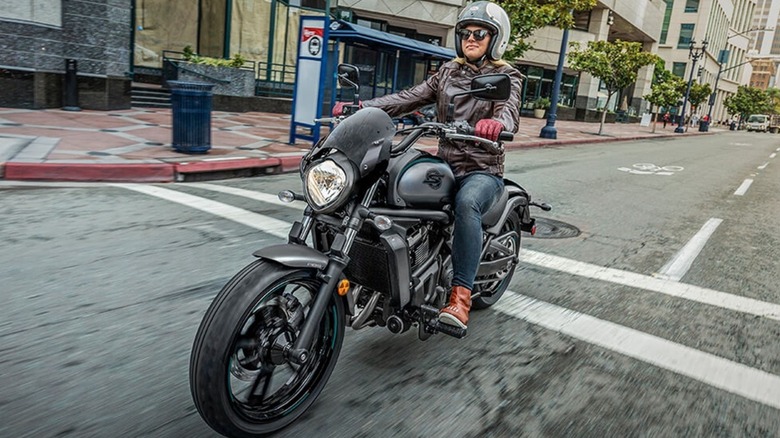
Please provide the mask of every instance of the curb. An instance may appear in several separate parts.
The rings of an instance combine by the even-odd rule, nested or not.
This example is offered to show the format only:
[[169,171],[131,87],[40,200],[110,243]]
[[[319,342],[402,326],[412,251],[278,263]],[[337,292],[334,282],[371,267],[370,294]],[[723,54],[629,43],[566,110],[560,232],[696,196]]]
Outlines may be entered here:
[[53,163],[5,162],[5,180],[72,181],[135,182],[174,182],[175,168],[170,164],[153,164],[148,163],[140,164],[96,164]]

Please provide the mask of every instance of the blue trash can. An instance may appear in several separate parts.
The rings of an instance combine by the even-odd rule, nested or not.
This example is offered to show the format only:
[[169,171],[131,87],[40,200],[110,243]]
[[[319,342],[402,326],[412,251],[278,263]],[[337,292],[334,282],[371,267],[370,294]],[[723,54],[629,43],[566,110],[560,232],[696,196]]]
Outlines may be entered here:
[[211,127],[212,93],[213,84],[207,83],[176,81],[168,81],[171,93],[173,135],[172,146],[178,152],[195,154],[207,152],[211,147]]

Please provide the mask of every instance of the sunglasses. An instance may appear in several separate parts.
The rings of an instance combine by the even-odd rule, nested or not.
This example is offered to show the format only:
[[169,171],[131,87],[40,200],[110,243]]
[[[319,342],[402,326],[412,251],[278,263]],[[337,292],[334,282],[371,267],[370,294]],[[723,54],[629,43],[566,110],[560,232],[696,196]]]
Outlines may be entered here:
[[462,40],[468,40],[473,34],[475,41],[480,41],[484,40],[486,36],[490,34],[489,30],[481,29],[472,31],[468,29],[460,29],[457,33]]

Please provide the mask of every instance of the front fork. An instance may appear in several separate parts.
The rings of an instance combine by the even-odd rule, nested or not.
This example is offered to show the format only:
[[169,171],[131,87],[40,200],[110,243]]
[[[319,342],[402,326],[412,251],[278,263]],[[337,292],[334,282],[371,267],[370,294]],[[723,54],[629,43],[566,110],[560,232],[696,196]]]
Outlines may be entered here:
[[[317,329],[339,280],[350,259],[348,255],[357,234],[369,213],[368,207],[377,189],[379,181],[369,188],[361,203],[356,205],[352,210],[348,220],[345,233],[336,235],[330,249],[329,257],[330,261],[323,271],[319,274],[323,282],[320,287],[309,312],[304,322],[299,335],[293,343],[286,348],[288,360],[296,364],[301,365],[307,362],[309,358],[309,352]],[[304,242],[312,227],[313,219],[309,216],[302,226],[301,232],[306,234],[299,235],[298,240]]]

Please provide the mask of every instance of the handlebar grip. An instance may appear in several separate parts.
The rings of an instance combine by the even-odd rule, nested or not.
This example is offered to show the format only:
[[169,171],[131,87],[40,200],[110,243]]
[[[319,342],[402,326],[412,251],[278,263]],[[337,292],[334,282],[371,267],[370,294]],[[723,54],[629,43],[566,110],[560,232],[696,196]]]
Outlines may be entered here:
[[[514,140],[514,133],[507,131],[501,131],[498,138],[498,141],[507,142]],[[475,135],[475,128],[470,126],[466,126],[464,130],[467,135]]]

